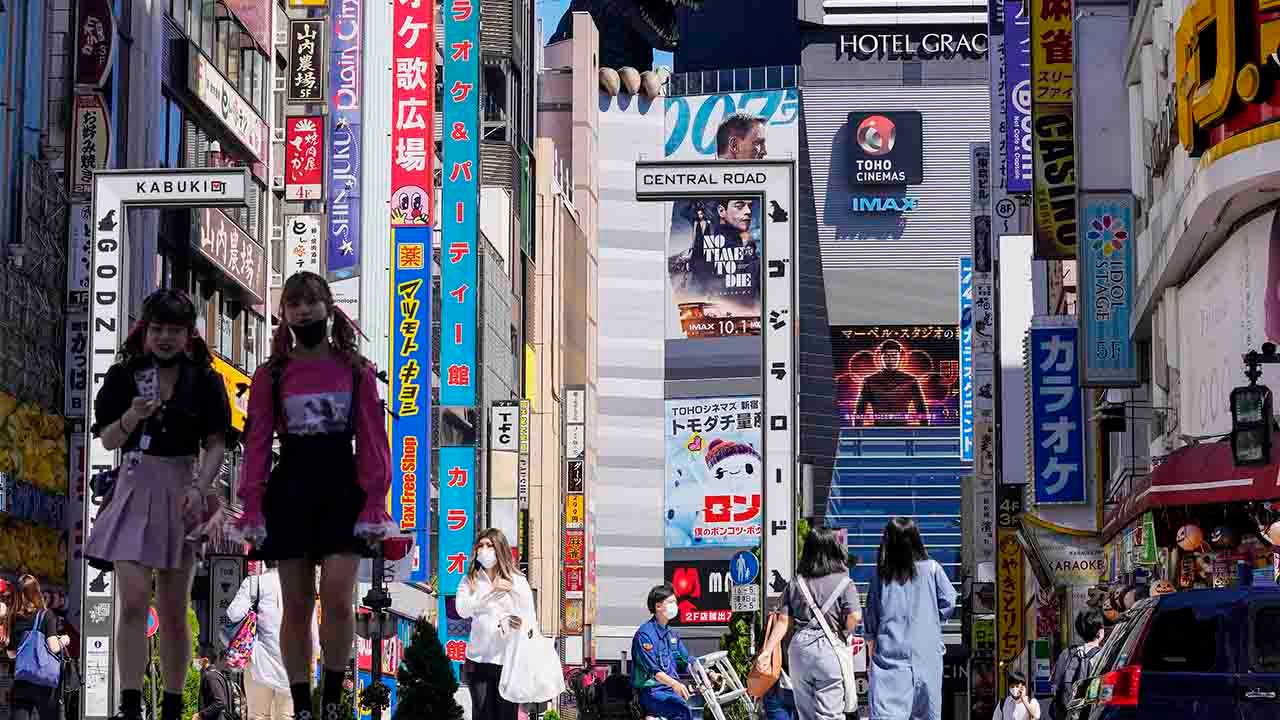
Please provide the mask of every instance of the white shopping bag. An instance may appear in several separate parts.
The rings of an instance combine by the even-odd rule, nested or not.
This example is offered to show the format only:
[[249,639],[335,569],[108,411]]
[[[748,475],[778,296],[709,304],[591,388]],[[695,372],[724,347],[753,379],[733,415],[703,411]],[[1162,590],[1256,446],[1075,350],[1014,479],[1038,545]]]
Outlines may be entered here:
[[522,626],[508,641],[503,661],[499,689],[500,696],[510,702],[519,704],[548,702],[566,691],[560,658],[553,640],[543,637],[534,620],[522,617]]

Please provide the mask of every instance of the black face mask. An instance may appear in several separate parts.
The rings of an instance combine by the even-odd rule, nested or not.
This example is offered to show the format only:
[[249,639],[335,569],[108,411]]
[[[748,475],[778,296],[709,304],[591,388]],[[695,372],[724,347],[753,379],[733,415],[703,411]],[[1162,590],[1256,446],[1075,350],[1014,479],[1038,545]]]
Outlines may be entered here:
[[295,324],[290,326],[296,340],[302,346],[308,348],[316,347],[324,341],[326,328],[326,319],[323,318],[303,324]]
[[179,352],[168,358],[164,358],[154,353],[151,354],[151,358],[154,364],[160,368],[170,368],[175,366],[184,359],[184,354]]

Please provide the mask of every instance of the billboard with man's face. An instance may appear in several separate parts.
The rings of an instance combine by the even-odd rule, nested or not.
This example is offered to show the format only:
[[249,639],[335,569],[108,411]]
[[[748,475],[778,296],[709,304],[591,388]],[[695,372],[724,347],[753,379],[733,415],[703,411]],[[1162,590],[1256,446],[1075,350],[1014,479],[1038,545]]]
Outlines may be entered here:
[[832,346],[837,401],[842,427],[958,427],[960,399],[958,326],[953,325],[883,325],[879,326],[832,326]]
[[668,271],[670,304],[667,337],[671,339],[711,338],[760,334],[760,278],[761,236],[758,199],[728,197],[713,199],[695,198],[674,200],[671,229],[668,239]]

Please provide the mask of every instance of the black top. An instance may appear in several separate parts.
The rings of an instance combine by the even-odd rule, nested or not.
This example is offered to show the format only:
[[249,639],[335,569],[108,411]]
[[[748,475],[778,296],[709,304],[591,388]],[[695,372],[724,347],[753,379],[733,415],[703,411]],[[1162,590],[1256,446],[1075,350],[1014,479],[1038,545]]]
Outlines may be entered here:
[[[38,705],[52,701],[56,697],[57,688],[47,688],[24,681],[14,681],[12,688],[14,702],[20,702]],[[9,644],[7,650],[16,653],[29,632],[34,626],[37,612],[27,616],[14,615]],[[53,612],[47,610],[44,615],[43,630],[47,639],[56,635],[58,622],[57,618]]]
[[[195,455],[208,435],[227,431],[230,427],[230,406],[225,384],[217,373],[210,368],[200,368],[189,362],[179,363],[179,376],[171,399],[164,403],[147,421],[139,422],[121,450],[126,452],[138,449],[144,430],[150,435],[150,445],[144,452],[149,455],[170,457]],[[139,393],[133,372],[147,366],[145,360],[126,365],[118,363],[110,368],[95,401],[95,422],[91,429],[95,437],[123,416]]]
[[225,674],[210,666],[202,672],[200,690],[200,707],[199,714],[202,720],[218,720],[222,717],[224,712],[231,704],[229,681]]

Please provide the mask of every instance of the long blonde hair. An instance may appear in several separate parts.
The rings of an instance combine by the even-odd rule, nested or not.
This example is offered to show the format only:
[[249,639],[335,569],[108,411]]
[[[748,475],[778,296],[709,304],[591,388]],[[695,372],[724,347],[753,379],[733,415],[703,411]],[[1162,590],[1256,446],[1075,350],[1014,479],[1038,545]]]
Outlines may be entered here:
[[477,578],[483,569],[476,558],[480,541],[488,539],[492,545],[496,555],[497,563],[495,567],[498,578],[511,582],[515,576],[520,575],[519,571],[515,564],[510,545],[505,535],[499,528],[489,528],[480,533],[473,547],[472,557],[470,567],[465,579],[474,587]]

